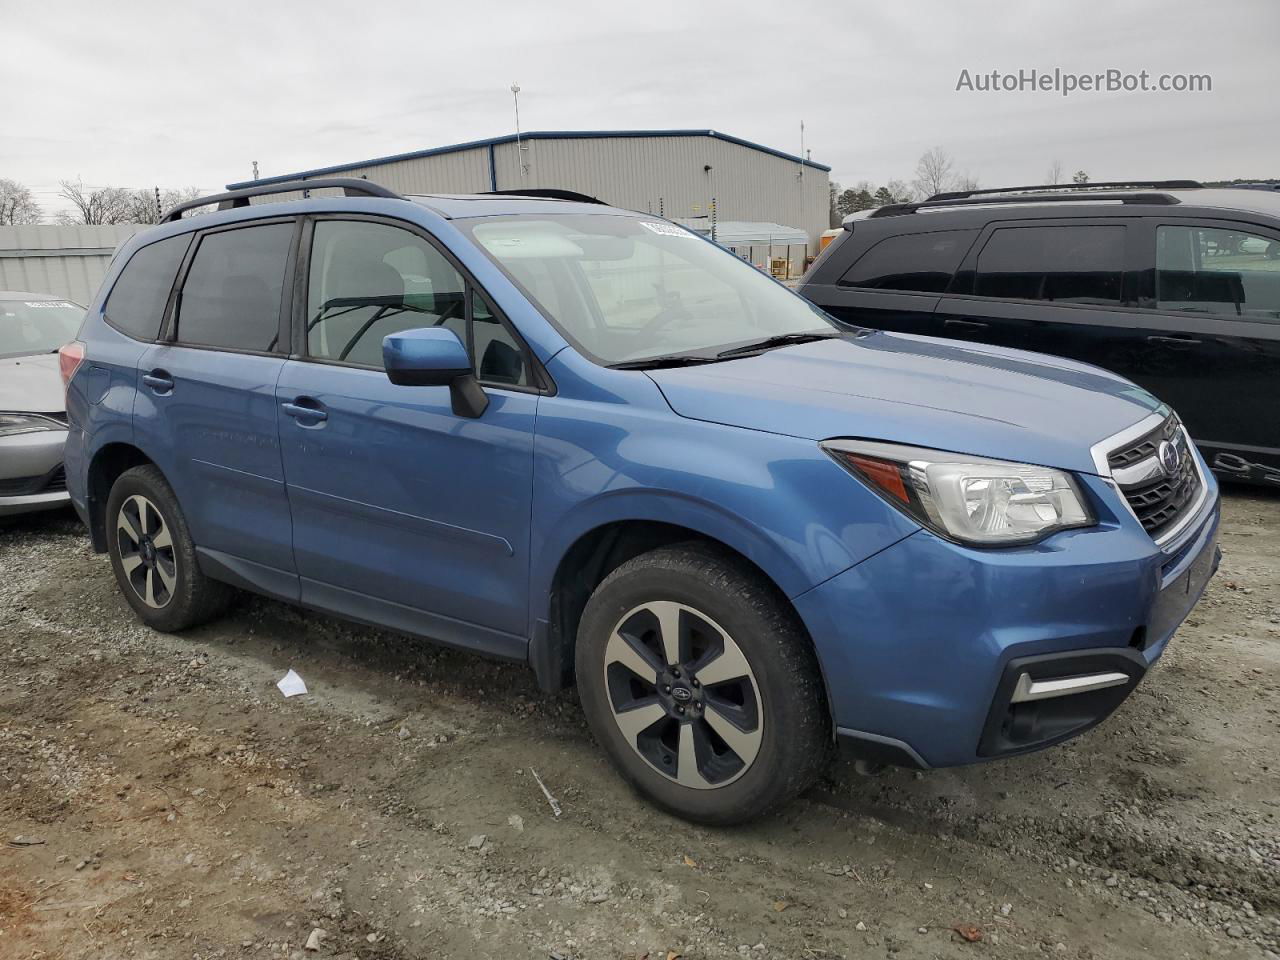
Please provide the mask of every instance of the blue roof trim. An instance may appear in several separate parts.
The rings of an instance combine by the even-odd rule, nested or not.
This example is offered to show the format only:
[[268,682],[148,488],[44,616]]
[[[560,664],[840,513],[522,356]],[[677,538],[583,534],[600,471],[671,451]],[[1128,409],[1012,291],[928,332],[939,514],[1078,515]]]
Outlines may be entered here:
[[[532,132],[521,134],[520,140],[593,139],[677,137],[711,137],[830,173],[831,167],[731,135],[708,129],[674,129],[670,130],[569,131]],[[361,168],[512,143],[518,138],[513,134],[386,156],[362,161],[317,168],[265,178],[228,184],[226,189],[238,189],[348,171]]]

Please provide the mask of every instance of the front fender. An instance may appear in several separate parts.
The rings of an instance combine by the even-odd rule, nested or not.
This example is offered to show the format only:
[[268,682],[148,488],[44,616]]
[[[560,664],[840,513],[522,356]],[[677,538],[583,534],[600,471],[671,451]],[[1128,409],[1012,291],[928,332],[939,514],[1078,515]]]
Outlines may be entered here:
[[675,414],[665,405],[575,399],[563,394],[540,400],[536,438],[530,580],[533,622],[547,617],[553,580],[562,559],[579,538],[605,524],[621,521],[653,521],[683,526],[735,549],[761,568],[788,597],[796,596],[918,530],[918,526],[859,483],[810,440],[688,419]]

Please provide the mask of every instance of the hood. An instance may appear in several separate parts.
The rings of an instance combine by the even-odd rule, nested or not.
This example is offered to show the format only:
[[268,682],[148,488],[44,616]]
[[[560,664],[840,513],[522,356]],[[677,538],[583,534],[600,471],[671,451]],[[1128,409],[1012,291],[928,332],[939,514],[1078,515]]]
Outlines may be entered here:
[[59,369],[59,358],[57,354],[49,353],[0,359],[0,411],[32,413],[63,413],[65,409],[65,395]]
[[752,357],[706,365],[648,371],[675,411],[683,417],[816,440],[851,436],[1043,465],[1085,473],[1097,473],[1090,449],[1094,444],[1146,418],[1162,404],[1133,383],[1098,368],[1041,354],[940,339],[876,332],[865,336],[826,340],[771,350]]

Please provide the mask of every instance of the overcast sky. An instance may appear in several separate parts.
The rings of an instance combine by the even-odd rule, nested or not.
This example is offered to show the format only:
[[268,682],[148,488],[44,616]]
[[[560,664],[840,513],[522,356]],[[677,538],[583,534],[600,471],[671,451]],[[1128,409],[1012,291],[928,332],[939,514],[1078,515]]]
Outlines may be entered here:
[[[896,1],[829,3],[726,2],[538,3],[497,0],[342,3],[343,12],[324,12],[324,2],[279,0],[165,3],[0,0],[4,40],[0,68],[0,176],[25,181],[51,213],[59,180],[81,178],[87,186],[197,186],[211,190],[249,177],[255,159],[263,176],[513,132],[511,82],[518,79],[524,130],[710,128],[797,153],[803,119],[806,145],[841,183],[910,179],[922,151],[941,144],[984,186],[1041,182],[1055,158],[1067,174],[1084,167],[1094,179],[1280,177],[1280,3],[1270,0],[1208,3],[1162,0],[1053,3]],[[1212,93],[957,92],[961,72],[1023,69],[1211,74]]]

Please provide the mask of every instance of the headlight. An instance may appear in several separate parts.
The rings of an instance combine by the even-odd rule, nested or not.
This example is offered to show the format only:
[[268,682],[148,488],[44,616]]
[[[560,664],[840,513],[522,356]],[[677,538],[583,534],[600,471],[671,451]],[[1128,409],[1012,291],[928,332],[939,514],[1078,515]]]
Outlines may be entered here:
[[17,413],[0,413],[0,438],[22,434],[51,430],[57,430],[66,429],[62,425],[53,420],[38,415]]
[[1051,468],[967,456],[893,444],[851,440],[833,440],[822,443],[823,449],[881,496],[939,535],[967,544],[987,546],[1024,544],[1038,541],[1056,531],[1093,525],[1095,521],[1075,480],[1070,474]]

